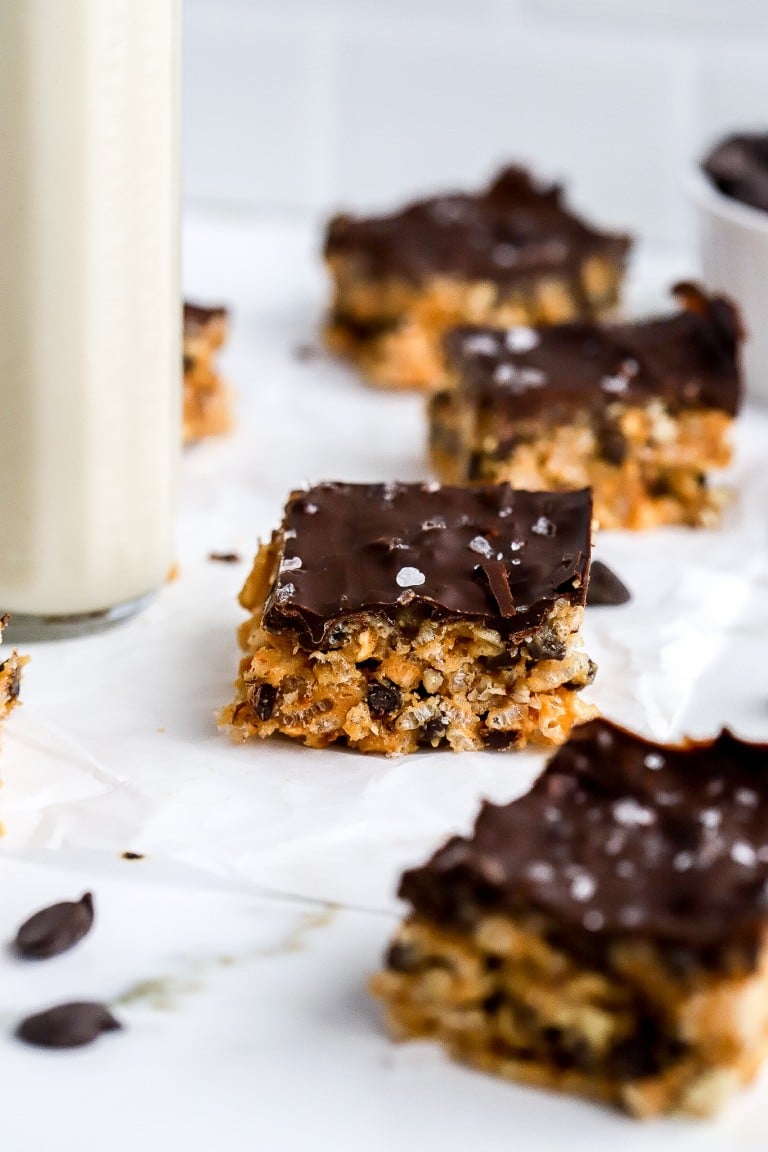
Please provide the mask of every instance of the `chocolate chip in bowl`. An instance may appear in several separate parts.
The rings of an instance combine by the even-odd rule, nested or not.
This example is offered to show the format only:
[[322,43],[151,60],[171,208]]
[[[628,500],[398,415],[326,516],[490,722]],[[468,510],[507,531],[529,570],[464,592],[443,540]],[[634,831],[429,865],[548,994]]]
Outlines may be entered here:
[[696,212],[699,256],[704,279],[710,290],[725,292],[741,307],[746,333],[746,341],[743,354],[747,397],[768,405],[768,328],[765,319],[768,314],[768,132],[737,132],[729,135],[709,150],[693,173],[690,182],[690,196]]

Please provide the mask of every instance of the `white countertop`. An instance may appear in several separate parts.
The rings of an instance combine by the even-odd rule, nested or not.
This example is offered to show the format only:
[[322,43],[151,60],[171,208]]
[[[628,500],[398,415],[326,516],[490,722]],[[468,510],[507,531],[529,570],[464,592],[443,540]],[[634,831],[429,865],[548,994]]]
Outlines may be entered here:
[[[336,1151],[532,1147],[544,1152],[621,1143],[623,1148],[707,1152],[767,1148],[768,1081],[747,1092],[717,1122],[639,1125],[592,1105],[504,1084],[451,1064],[435,1046],[392,1046],[364,989],[397,920],[390,894],[398,869],[418,862],[455,824],[469,826],[481,795],[518,793],[540,765],[540,758],[426,755],[396,763],[282,747],[234,748],[217,734],[211,714],[226,701],[237,662],[233,628],[242,617],[234,600],[259,536],[277,520],[286,492],[304,478],[422,478],[424,432],[419,398],[382,396],[327,361],[298,363],[291,351],[311,339],[324,288],[313,229],[291,219],[187,222],[185,280],[189,295],[232,304],[236,317],[231,347],[224,358],[238,395],[238,432],[231,440],[205,444],[185,455],[178,580],[138,619],[103,637],[31,648],[23,706],[8,723],[0,817],[0,940],[40,906],[87,890],[96,893],[95,930],[73,952],[42,964],[22,964],[0,951],[0,1145],[3,1149],[283,1151],[333,1147]],[[733,573],[718,572],[713,618],[686,624],[681,639],[695,645],[697,680],[682,689],[659,723],[705,729],[728,719],[740,733],[768,738],[768,548],[757,556],[733,557]],[[69,998],[101,998],[114,1003],[125,1032],[76,1053],[27,1050],[11,1038],[14,1025],[26,1013]],[[689,270],[685,259],[641,253],[629,297],[638,308],[660,302],[660,286]],[[750,435],[742,443],[746,481],[760,487],[765,469],[756,446],[768,429],[768,417],[752,414]],[[205,559],[210,550],[239,550],[242,565],[215,565]],[[734,591],[734,610],[718,617],[717,588]],[[658,666],[672,697],[680,679],[677,664]],[[146,851],[146,860],[120,859],[121,850]],[[759,521],[745,538],[767,544]],[[356,869],[358,886],[346,885],[343,872]],[[405,788],[413,802],[397,821]],[[681,637],[665,633],[668,654]]]

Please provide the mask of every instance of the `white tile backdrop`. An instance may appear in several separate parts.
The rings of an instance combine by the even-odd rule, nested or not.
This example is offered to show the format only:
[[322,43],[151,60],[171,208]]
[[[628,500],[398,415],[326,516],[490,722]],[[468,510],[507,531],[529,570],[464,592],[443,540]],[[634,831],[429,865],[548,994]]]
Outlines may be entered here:
[[531,162],[542,174],[567,180],[576,203],[595,218],[633,229],[655,243],[687,242],[691,230],[684,189],[686,169],[709,141],[732,126],[768,126],[768,2],[764,0],[185,0],[185,194],[188,204],[237,210],[284,209],[322,214],[336,206],[384,207],[437,186],[476,186],[506,157]]

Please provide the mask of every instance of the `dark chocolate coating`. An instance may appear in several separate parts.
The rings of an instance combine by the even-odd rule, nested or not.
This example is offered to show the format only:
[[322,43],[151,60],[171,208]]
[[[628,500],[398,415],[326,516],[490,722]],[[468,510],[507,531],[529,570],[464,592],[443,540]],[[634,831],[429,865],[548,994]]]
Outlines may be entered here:
[[212,320],[226,318],[229,310],[223,306],[215,306],[209,307],[195,304],[191,302],[185,302],[183,306],[183,321],[185,334],[192,334],[198,329],[203,327]]
[[627,235],[597,231],[564,207],[560,185],[541,185],[523,168],[510,167],[501,171],[487,189],[476,195],[457,193],[416,201],[393,215],[363,218],[340,214],[329,222],[325,243],[325,256],[354,257],[357,272],[363,278],[380,279],[394,276],[418,283],[435,274],[509,285],[527,277],[550,273],[573,276],[584,259],[597,255],[622,263],[632,243]]
[[398,893],[424,918],[464,930],[481,914],[533,910],[544,913],[557,928],[591,939],[603,935],[637,935],[668,945],[708,952],[739,944],[755,944],[768,922],[768,745],[743,743],[726,731],[712,742],[669,747],[650,742],[600,719],[575,730],[528,794],[504,807],[484,803],[471,838],[453,837],[422,867],[404,873]]
[[718,144],[702,163],[702,169],[721,192],[733,199],[761,210],[768,211],[768,133],[734,134]]
[[358,613],[374,613],[393,620],[420,615],[449,620],[464,619],[489,624],[510,638],[528,636],[543,620],[560,597],[577,606],[584,603],[591,545],[591,493],[587,490],[565,493],[531,493],[500,485],[470,490],[436,485],[327,483],[290,496],[282,528],[283,546],[280,572],[265,606],[264,625],[271,631],[291,630],[305,647],[333,647],[335,626]]
[[539,329],[515,328],[510,330],[465,326],[450,331],[444,340],[448,362],[458,376],[460,388],[513,419],[546,416],[548,424],[584,408],[603,410],[614,401],[629,405],[644,405],[659,397],[673,409],[714,408],[735,416],[740,404],[742,387],[738,353],[742,332],[738,313],[732,302],[721,296],[709,296],[693,284],[677,284],[672,291],[684,307],[673,315],[635,323],[604,325],[582,322],[562,324]]

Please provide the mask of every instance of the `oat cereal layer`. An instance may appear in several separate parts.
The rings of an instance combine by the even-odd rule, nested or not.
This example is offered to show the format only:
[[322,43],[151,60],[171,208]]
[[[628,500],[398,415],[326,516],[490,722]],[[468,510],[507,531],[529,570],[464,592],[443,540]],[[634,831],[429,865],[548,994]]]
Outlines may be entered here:
[[594,677],[595,667],[581,647],[580,633],[590,556],[591,503],[588,493],[538,494],[515,492],[505,485],[467,490],[428,485],[355,485],[335,483],[292,494],[281,528],[261,549],[240,598],[250,617],[239,633],[244,652],[235,700],[221,718],[237,740],[281,733],[316,748],[339,742],[364,752],[398,754],[441,745],[456,750],[522,747],[529,742],[562,743],[573,725],[593,714],[577,695]]
[[395,1037],[437,1039],[455,1058],[524,1084],[570,1092],[615,1105],[640,1118],[675,1112],[703,1115],[716,1111],[738,1087],[751,1081],[764,1058],[768,1038],[768,746],[744,744],[725,732],[712,743],[670,747],[652,744],[601,720],[577,728],[528,795],[504,807],[485,804],[470,838],[453,837],[425,866],[404,873],[399,894],[412,907],[372,984]]

